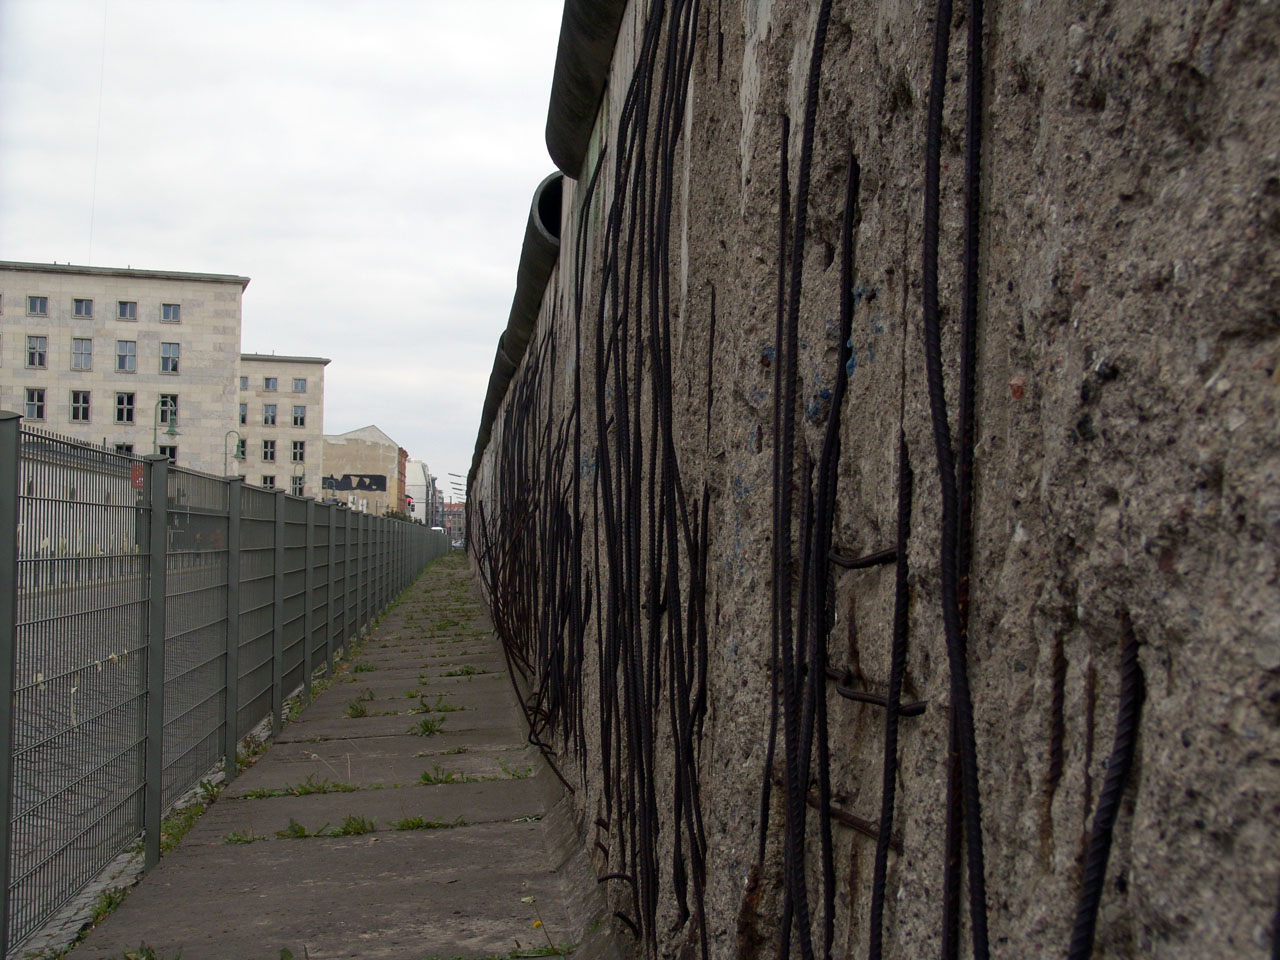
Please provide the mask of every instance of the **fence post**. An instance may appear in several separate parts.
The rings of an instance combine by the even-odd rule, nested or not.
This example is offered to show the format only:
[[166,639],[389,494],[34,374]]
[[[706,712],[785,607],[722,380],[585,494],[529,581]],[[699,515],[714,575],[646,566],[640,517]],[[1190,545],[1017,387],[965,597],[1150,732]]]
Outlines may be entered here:
[[147,634],[145,780],[144,787],[144,869],[149,871],[156,866],[160,857],[163,786],[164,664],[164,648],[166,617],[167,489],[168,457],[153,453],[143,458],[146,464],[144,496],[148,506],[149,554],[149,610]]
[[10,411],[0,411],[0,955],[4,955],[8,945],[12,794],[13,790],[13,721],[16,657],[17,573],[20,464],[20,415]]
[[281,731],[283,704],[283,645],[285,494],[284,489],[277,489],[273,498],[274,506],[273,597],[272,660],[272,735],[277,736]]
[[336,604],[336,520],[337,508],[330,503],[327,507],[328,515],[328,571],[327,614],[328,622],[326,630],[326,679],[331,678],[333,674],[333,663],[335,628],[340,614]]
[[227,479],[228,513],[228,529],[226,541],[228,553],[227,568],[227,616],[225,670],[225,704],[224,715],[225,743],[224,782],[228,784],[237,776],[238,717],[238,669],[240,590],[240,549],[241,505],[243,477],[236,476]]
[[312,497],[306,500],[306,522],[305,553],[303,642],[304,702],[310,704],[312,692],[312,682],[313,660],[312,648],[314,625],[313,596],[316,584],[315,555],[315,513],[316,503]]

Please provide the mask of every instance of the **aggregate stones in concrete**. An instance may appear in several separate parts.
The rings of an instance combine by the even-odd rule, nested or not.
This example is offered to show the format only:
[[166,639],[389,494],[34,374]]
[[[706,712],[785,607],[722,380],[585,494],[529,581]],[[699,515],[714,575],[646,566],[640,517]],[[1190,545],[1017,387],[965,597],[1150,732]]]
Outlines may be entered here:
[[[511,956],[547,948],[548,940],[578,957],[614,957],[593,877],[559,782],[527,739],[500,648],[459,553],[433,563],[342,667],[337,680],[291,723],[262,758],[227,787],[187,836],[75,950],[80,960],[105,960],[145,944],[164,960],[224,960],[228,958],[403,958]],[[424,719],[430,734],[410,733]]]

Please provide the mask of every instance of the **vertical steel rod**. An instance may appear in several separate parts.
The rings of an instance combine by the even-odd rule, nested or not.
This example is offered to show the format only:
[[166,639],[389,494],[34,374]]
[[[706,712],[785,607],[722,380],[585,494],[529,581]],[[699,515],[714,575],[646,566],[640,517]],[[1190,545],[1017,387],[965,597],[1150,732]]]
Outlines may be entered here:
[[160,857],[163,793],[164,651],[166,608],[166,558],[168,457],[154,454],[143,457],[146,463],[146,484],[145,495],[148,507],[149,551],[149,610],[147,634],[145,783],[144,788],[144,869],[149,871],[157,865]]
[[224,780],[229,784],[237,774],[238,719],[238,670],[241,558],[240,553],[241,499],[243,478],[237,476],[227,478],[228,516],[226,543],[228,552],[227,569],[227,615],[224,687],[225,695],[224,726]]

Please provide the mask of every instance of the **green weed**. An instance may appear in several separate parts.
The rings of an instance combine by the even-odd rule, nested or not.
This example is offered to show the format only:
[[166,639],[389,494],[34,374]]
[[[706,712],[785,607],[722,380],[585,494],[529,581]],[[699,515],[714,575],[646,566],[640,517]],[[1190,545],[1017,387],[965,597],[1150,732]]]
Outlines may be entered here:
[[395,830],[444,829],[467,825],[466,820],[460,816],[455,820],[451,822],[440,819],[430,819],[420,816],[413,816],[394,821]]
[[424,717],[408,729],[408,734],[422,736],[430,736],[440,732],[443,727],[445,722],[445,718]]
[[347,816],[340,827],[336,828],[329,835],[334,836],[351,836],[360,835],[372,832],[376,829],[374,821],[358,816]]

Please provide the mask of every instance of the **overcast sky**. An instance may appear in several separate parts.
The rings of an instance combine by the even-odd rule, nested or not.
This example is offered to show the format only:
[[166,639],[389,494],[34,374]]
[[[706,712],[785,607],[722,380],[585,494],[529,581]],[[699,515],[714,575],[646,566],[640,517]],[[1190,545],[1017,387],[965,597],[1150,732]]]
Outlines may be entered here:
[[325,431],[332,434],[374,423],[430,466],[448,495],[447,473],[467,473],[497,339],[507,320],[528,206],[536,183],[552,169],[543,133],[563,0],[0,0],[0,259],[239,274],[252,278],[243,298],[243,350],[331,357],[326,374]]

